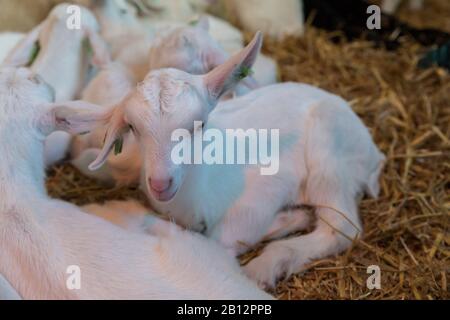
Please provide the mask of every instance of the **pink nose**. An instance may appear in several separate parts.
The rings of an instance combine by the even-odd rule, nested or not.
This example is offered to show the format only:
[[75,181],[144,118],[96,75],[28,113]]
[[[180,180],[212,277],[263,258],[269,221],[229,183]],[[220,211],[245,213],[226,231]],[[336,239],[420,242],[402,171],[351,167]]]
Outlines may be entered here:
[[149,183],[151,187],[154,191],[161,192],[165,191],[165,190],[169,189],[172,183],[172,178],[168,179],[149,179]]

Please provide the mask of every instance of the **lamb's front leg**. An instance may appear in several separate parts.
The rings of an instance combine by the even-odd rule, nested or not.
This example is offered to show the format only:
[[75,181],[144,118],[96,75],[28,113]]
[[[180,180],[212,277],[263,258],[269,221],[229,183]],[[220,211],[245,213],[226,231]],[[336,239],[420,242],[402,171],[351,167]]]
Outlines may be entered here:
[[237,256],[244,253],[249,250],[264,237],[273,222],[276,211],[249,206],[242,206],[236,205],[229,210],[225,216],[207,235],[217,241],[224,246],[229,254],[233,256]]
[[290,239],[275,241],[267,245],[261,254],[246,265],[244,269],[248,276],[257,281],[261,287],[274,287],[278,278],[303,271],[309,263],[316,259],[324,258],[324,257],[342,252],[351,245],[353,239],[360,235],[362,229],[359,220],[355,201],[350,199],[346,202],[339,201],[330,203],[316,202],[318,203],[327,204],[331,207],[316,207],[317,221],[316,228],[311,233]]

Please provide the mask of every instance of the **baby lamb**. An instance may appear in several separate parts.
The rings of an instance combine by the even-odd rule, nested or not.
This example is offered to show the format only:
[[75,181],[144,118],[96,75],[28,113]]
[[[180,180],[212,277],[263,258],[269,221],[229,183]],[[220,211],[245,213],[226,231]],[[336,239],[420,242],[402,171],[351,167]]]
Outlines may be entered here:
[[[108,50],[98,34],[99,28],[96,18],[88,9],[80,6],[81,22],[81,29],[69,29],[66,24],[70,15],[68,11],[69,4],[60,4],[53,9],[45,20],[26,35],[9,54],[3,62],[3,66],[23,67],[30,66],[31,70],[39,75],[54,88],[56,101],[64,101],[76,99],[88,81],[91,63],[102,64],[108,55]],[[66,132],[56,132],[49,136],[45,144],[45,151],[46,165],[49,166],[62,159],[66,154],[71,138]],[[91,47],[93,56],[89,53]]]
[[[291,205],[306,204],[314,206],[317,220],[314,232],[286,240],[275,241],[268,245],[260,256],[250,262],[246,267],[247,273],[262,285],[273,286],[279,277],[303,270],[311,260],[339,253],[349,247],[354,239],[361,235],[361,223],[358,216],[358,201],[364,192],[375,197],[379,191],[378,180],[385,157],[375,146],[367,129],[345,101],[337,96],[306,84],[286,83],[261,88],[235,99],[219,102],[220,97],[235,86],[253,65],[262,43],[261,34],[257,34],[251,43],[243,50],[205,75],[194,75],[175,69],[163,69],[150,72],[144,81],[116,107],[105,111],[101,123],[107,122],[108,127],[103,149],[89,168],[93,170],[100,168],[123,134],[131,130],[139,143],[144,161],[141,183],[155,209],[172,217],[180,224],[194,230],[201,231],[220,242],[233,255],[241,254],[276,230],[279,236],[305,227],[308,223],[304,211],[280,212],[281,209]],[[183,142],[192,145],[202,130],[195,121],[204,121],[204,130],[211,129],[209,139],[211,145],[217,136],[229,129],[279,129],[279,170],[273,175],[262,175],[259,169],[268,169],[261,163],[256,165],[192,164],[173,162],[173,150],[181,142],[173,137],[174,130],[182,128],[187,137]]]
[[[204,74],[226,61],[229,56],[209,34],[209,18],[201,18],[195,26],[180,27],[172,29],[158,36],[153,43],[150,50],[148,67],[152,70],[171,67],[182,70],[191,74]],[[80,170],[83,174],[98,180],[106,185],[131,185],[138,184],[142,165],[141,157],[139,148],[132,133],[124,134],[123,153],[116,155],[110,155],[106,164],[99,170],[93,172],[88,169],[88,165],[97,157],[101,150],[107,127],[100,127],[86,135],[74,137],[71,148],[72,164]],[[108,61],[83,92],[82,99],[89,102],[107,107],[117,104],[130,92],[137,82],[135,75],[122,63],[118,61]],[[261,81],[264,85],[276,82],[276,67],[270,68],[271,64],[266,62],[270,69],[264,73],[263,62],[260,66],[261,73],[255,74],[256,80],[250,77],[246,79],[236,89],[236,94],[241,95],[256,87]]]
[[[102,219],[85,213],[77,207],[69,203],[48,198],[44,184],[43,144],[46,135],[55,130],[65,130],[74,134],[90,130],[92,125],[104,118],[103,108],[79,103],[53,104],[53,91],[39,76],[25,68],[6,68],[0,70],[0,153],[2,157],[0,164],[0,191],[2,198],[0,205],[0,274],[23,299],[262,299],[271,298],[243,275],[238,265],[217,245],[201,237],[179,229],[172,224],[150,217],[147,225],[149,234],[129,232]],[[68,290],[67,281],[69,276],[66,272],[69,266],[79,266],[81,289]]]

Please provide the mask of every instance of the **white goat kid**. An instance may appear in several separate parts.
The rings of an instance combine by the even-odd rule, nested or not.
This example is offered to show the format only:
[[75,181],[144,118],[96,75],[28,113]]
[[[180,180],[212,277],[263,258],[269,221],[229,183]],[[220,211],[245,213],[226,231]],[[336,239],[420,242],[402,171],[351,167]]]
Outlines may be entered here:
[[213,10],[228,20],[235,21],[247,31],[254,32],[260,30],[266,35],[277,39],[281,39],[286,36],[290,35],[301,36],[304,31],[304,25],[303,0],[284,0],[281,2],[278,0],[212,0],[208,2],[213,3]]
[[[155,38],[149,53],[149,71],[165,68],[175,68],[193,74],[205,74],[224,62],[229,58],[230,54],[211,33],[211,18],[204,16],[197,21],[196,26],[180,27],[174,28],[163,33]],[[260,85],[267,85],[277,83],[277,67],[276,63],[273,59],[266,57],[258,57],[254,69],[254,75],[250,78],[243,79],[242,84],[247,87],[247,91],[241,84],[236,91],[239,96]],[[240,43],[236,51],[242,50],[244,44]]]
[[[99,27],[95,17],[88,9],[80,6],[81,14],[81,29],[69,29],[66,24],[69,17],[68,4],[60,4],[53,9],[45,20],[24,37],[10,53],[4,61],[3,66],[30,66],[31,70],[41,76],[54,88],[56,101],[65,101],[77,98],[88,81],[90,67],[89,47],[93,50],[93,63],[102,63],[108,53],[107,49],[98,34]],[[48,137],[45,146],[46,165],[49,166],[65,157],[71,138],[66,132],[56,132]]]
[[225,19],[237,22],[248,31],[254,32],[261,30],[270,37],[281,38],[287,35],[301,35],[304,29],[303,22],[303,0],[283,0],[281,6],[279,0],[188,0],[181,1],[177,0],[140,0],[144,8],[146,4],[150,8],[149,12],[151,21],[157,19],[165,21],[176,21],[187,22],[197,14],[202,14],[210,9],[219,16],[223,16]]
[[[7,68],[0,71],[0,153],[2,157],[0,164],[0,191],[2,198],[0,205],[0,273],[23,299],[151,299],[259,299],[270,298],[243,275],[238,265],[220,247],[198,235],[191,234],[154,218],[154,224],[148,227],[157,236],[127,231],[97,217],[89,215],[70,203],[51,199],[46,195],[44,183],[43,145],[45,136],[53,130],[67,130],[74,134],[91,129],[92,124],[104,118],[103,108],[99,109],[92,105],[78,107],[79,103],[51,104],[52,94],[50,87],[28,69],[23,68],[17,69]],[[66,284],[68,267],[73,265],[80,266],[81,289],[69,290]]]
[[[124,151],[119,155],[111,155],[108,160],[108,163],[100,170],[93,172],[88,169],[88,165],[97,157],[101,150],[106,131],[106,127],[99,127],[94,130],[86,134],[74,137],[71,146],[71,163],[85,175],[95,179],[106,185],[111,186],[116,185],[120,186],[138,184],[142,163],[138,145],[136,144],[134,136],[130,133],[124,137]],[[136,85],[136,80],[133,73],[120,62],[111,62],[104,66],[97,75],[89,84],[83,92],[82,99],[89,102],[106,107],[112,106],[120,102]]]
[[[208,33],[209,25],[207,18],[203,18],[194,26],[180,27],[172,29],[158,36],[152,44],[149,55],[148,67],[152,70],[171,67],[193,74],[204,74],[226,61],[228,54]],[[100,127],[88,134],[80,136],[74,138],[71,149],[72,162],[83,174],[98,180],[107,185],[123,185],[138,184],[140,175],[142,162],[139,148],[132,133],[127,133],[124,137],[123,152],[119,155],[110,155],[106,165],[99,170],[93,172],[88,169],[88,165],[97,157],[101,150],[106,128]],[[102,67],[98,75],[94,78],[83,92],[82,99],[86,101],[107,107],[118,103],[129,93],[137,82],[132,73],[119,62],[114,62]],[[277,80],[272,67],[267,70],[260,68],[261,73],[254,75],[258,80],[249,78],[236,88],[236,94],[244,94],[259,84],[258,79],[266,84]],[[271,66],[270,62],[265,64]]]
[[[195,8],[186,1],[173,0],[156,3],[140,0],[131,1],[119,0],[91,0],[90,7],[97,17],[101,26],[101,34],[110,46],[113,60],[124,64],[129,70],[133,72],[139,81],[143,79],[148,71],[148,52],[154,38],[171,31],[175,28],[186,27],[203,11]],[[207,15],[211,26],[211,35],[229,53],[233,53],[243,47],[243,37],[240,31],[227,22],[216,17]],[[140,16],[136,10],[135,5],[142,9]]]
[[136,8],[124,0],[91,0],[90,8],[97,18],[101,28],[101,36],[110,45],[111,56],[114,61],[122,63],[134,76],[139,81],[143,79],[148,69],[148,52],[153,39],[155,35],[155,30],[142,24],[138,16]]
[[[260,256],[245,267],[249,275],[262,284],[273,285],[279,276],[302,270],[311,260],[334,254],[346,249],[361,232],[361,224],[358,217],[357,202],[363,192],[376,197],[379,188],[378,179],[384,158],[373,142],[367,129],[345,101],[332,94],[308,85],[288,83],[264,87],[239,98],[219,103],[219,98],[236,84],[254,63],[263,39],[259,33],[245,49],[205,75],[192,75],[176,69],[166,69],[150,72],[144,82],[116,107],[106,113],[108,128],[103,149],[90,167],[93,171],[102,166],[122,135],[131,128],[141,147],[144,163],[141,183],[158,212],[170,214],[179,224],[203,232],[222,243],[233,256],[242,253],[272,232],[304,228],[307,220],[303,212],[276,214],[285,206],[299,204],[316,205],[317,225],[312,233],[291,239],[270,243]],[[261,165],[197,165],[175,164],[171,156],[173,149],[179,142],[171,140],[174,130],[183,128],[198,135],[202,132],[194,127],[194,121],[205,121],[205,129],[217,129],[221,132],[231,129],[278,129],[280,136],[279,172],[272,176],[260,175]]]

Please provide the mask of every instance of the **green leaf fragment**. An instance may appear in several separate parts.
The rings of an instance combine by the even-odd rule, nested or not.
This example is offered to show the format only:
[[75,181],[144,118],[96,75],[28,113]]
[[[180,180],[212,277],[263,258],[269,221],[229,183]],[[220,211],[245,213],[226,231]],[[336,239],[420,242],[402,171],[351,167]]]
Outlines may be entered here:
[[200,19],[192,19],[189,23],[190,26],[196,26],[198,24],[199,20]]
[[33,47],[30,55],[28,64],[27,65],[28,67],[32,65],[36,59],[38,55],[40,50],[40,46],[39,42],[36,42]]
[[83,46],[85,49],[88,55],[91,56],[93,55],[93,51],[89,41],[86,37],[83,41]]
[[238,74],[237,76],[239,80],[241,80],[249,76],[253,75],[253,70],[251,68],[244,66],[239,69]]
[[114,154],[117,155],[121,153],[122,152],[123,144],[123,138],[121,137],[117,139],[116,138],[114,145]]

